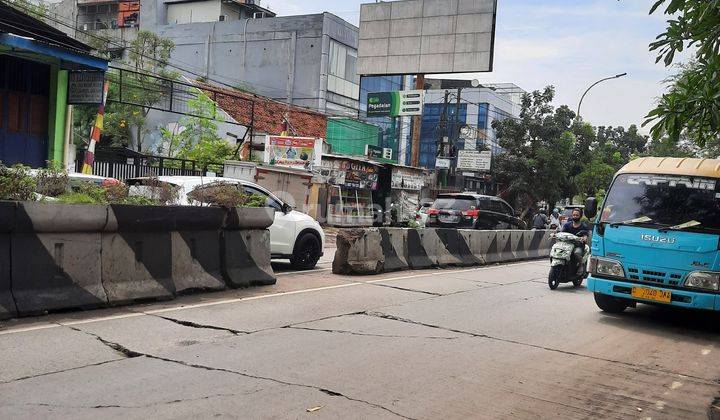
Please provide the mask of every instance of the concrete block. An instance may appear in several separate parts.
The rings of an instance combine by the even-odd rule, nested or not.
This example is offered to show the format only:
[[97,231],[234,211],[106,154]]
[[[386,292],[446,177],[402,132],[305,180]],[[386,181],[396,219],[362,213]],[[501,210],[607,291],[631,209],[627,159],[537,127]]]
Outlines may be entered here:
[[411,229],[408,230],[407,249],[406,259],[409,266],[413,269],[418,269],[429,268],[437,265],[437,261],[433,261],[429,256],[423,245],[423,241],[422,239],[425,233],[426,229],[419,230]]
[[450,234],[448,231],[458,231],[451,229],[425,229],[421,238],[421,242],[429,259],[433,262],[433,266],[445,267],[448,266],[458,266],[462,265],[459,257],[452,254],[446,246],[447,238]]
[[11,290],[11,255],[10,234],[0,232],[0,319],[8,319],[16,316],[17,311]]
[[390,54],[395,55],[419,55],[421,51],[421,37],[417,36],[418,37],[407,37],[391,38],[389,41],[389,50]]
[[390,37],[414,37],[423,35],[422,28],[423,23],[422,18],[415,18],[411,19],[400,19],[392,20],[390,24]]
[[222,290],[226,288],[222,275],[220,244],[220,231],[189,231],[171,232],[172,264],[172,278],[176,295],[198,290]]
[[446,16],[424,17],[422,21],[422,35],[426,36],[433,35],[446,35],[455,33],[456,21],[457,16]]
[[339,231],[336,238],[336,253],[333,262],[333,273],[338,274],[376,274],[382,272],[384,261],[383,249],[381,245],[382,239],[379,228],[367,228],[365,229],[344,229]]
[[235,288],[256,285],[270,285],[276,283],[276,278],[270,262],[270,238],[268,230],[246,230],[230,231],[226,230],[221,233],[221,259],[223,276],[227,285]]
[[497,0],[458,0],[458,14],[481,13],[493,13],[495,9],[495,5]]
[[505,230],[496,230],[497,240],[497,249],[499,256],[498,262],[504,262],[513,261],[515,258],[512,240],[511,231]]
[[362,34],[361,40],[366,39],[387,38],[390,34],[390,20],[380,20],[376,21],[360,22],[360,34]]
[[430,54],[428,55],[422,55],[420,58],[419,73],[438,73],[451,67],[453,62],[453,54]]
[[170,232],[123,232],[119,233],[102,233],[102,282],[110,302],[114,304],[130,302],[141,299],[169,299],[173,297],[175,290],[172,278],[172,253]]
[[[218,207],[180,206],[145,206],[123,205],[110,205],[106,232],[152,232],[156,231],[165,232],[184,230],[211,230],[220,229],[228,216],[225,209]],[[258,209],[261,213],[265,214],[265,209]],[[268,222],[272,224],[272,218]]]
[[422,36],[422,41],[421,54],[434,54],[453,53],[455,46],[455,35],[434,35],[432,36]]
[[424,0],[423,5],[423,16],[427,17],[430,16],[438,16],[453,15],[457,14],[458,6],[458,0]]
[[491,41],[491,33],[475,33],[457,34],[456,37],[454,52],[457,53],[469,53],[486,51],[490,51]]
[[475,53],[458,53],[453,56],[453,70],[456,72],[467,72],[482,71],[490,67],[490,52],[477,52]]
[[446,253],[440,252],[438,262],[440,266],[465,266],[480,265],[483,261],[475,257],[464,235],[462,235],[460,230],[454,229],[434,229],[442,246],[441,251],[444,247]]
[[108,305],[108,298],[101,282],[101,233],[15,233],[11,234],[12,260],[12,291],[19,314],[35,314],[53,310],[73,308],[102,307]]
[[401,74],[407,70],[411,73],[418,73],[420,69],[420,55],[412,55],[408,56],[391,56],[387,57],[387,74]]
[[489,246],[489,242],[490,236],[487,231],[469,230],[464,229],[459,231],[459,232],[463,237],[477,265],[484,265],[486,256],[487,246]]
[[391,14],[393,19],[402,18],[416,18],[422,16],[423,8],[423,0],[406,0],[404,1],[397,1],[389,3],[392,5]]
[[487,33],[492,32],[493,22],[493,13],[481,13],[479,14],[471,14],[459,15],[457,18],[457,33]]
[[391,228],[380,228],[381,244],[383,258],[382,271],[386,272],[404,270],[408,269],[408,264],[406,259],[408,231],[407,229]]
[[362,56],[380,56],[388,54],[388,50],[389,40],[386,38],[382,38],[380,39],[363,39],[359,41],[359,51],[362,51]]
[[391,18],[392,7],[391,3],[368,3],[361,5],[361,14],[360,14],[362,22],[380,20],[386,20]]
[[103,230],[107,222],[108,214],[107,206],[99,205],[80,205],[34,202],[24,202],[18,204],[16,215],[16,223],[14,231],[27,233],[36,232],[99,232]]
[[17,203],[8,201],[0,201],[0,232],[4,233],[8,233],[12,231],[15,226],[16,213],[17,209]]
[[516,260],[522,260],[530,258],[527,249],[527,244],[525,240],[526,236],[526,231],[515,230],[517,231],[511,231],[511,239],[513,246],[513,253]]

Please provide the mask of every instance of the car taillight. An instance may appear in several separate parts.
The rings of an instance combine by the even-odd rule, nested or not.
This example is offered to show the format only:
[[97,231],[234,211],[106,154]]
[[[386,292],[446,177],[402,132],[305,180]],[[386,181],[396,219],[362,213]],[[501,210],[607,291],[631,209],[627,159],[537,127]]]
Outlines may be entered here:
[[469,210],[462,213],[464,216],[471,217],[478,217],[479,213],[479,211],[477,210]]
[[416,214],[416,220],[420,220],[421,219],[421,215],[420,214]]
[[435,209],[430,209],[429,211],[428,209],[428,214],[431,215],[437,215],[439,214],[439,210]]

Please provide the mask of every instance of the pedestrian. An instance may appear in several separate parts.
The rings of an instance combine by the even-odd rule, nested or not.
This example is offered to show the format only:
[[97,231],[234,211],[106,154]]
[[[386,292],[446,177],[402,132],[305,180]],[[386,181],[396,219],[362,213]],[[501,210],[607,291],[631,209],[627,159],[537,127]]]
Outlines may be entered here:
[[561,225],[559,217],[559,210],[558,208],[554,208],[551,215],[550,216],[549,223],[550,225],[550,229],[555,230],[559,230],[561,227]]
[[544,209],[540,209],[534,216],[532,222],[532,229],[536,230],[546,229],[548,225],[548,218],[545,213]]

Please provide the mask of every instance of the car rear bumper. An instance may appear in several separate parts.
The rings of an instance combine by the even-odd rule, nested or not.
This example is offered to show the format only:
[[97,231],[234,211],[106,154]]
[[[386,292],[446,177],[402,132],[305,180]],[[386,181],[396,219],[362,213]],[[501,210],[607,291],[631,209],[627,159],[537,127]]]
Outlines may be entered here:
[[[598,293],[603,294],[641,303],[648,303],[696,309],[711,310],[720,311],[720,296],[715,294],[667,288],[650,285],[627,282],[619,280],[612,280],[599,278],[590,276],[587,281],[587,286],[588,290]],[[672,292],[671,303],[660,303],[632,297],[631,292],[633,287],[642,287]]]

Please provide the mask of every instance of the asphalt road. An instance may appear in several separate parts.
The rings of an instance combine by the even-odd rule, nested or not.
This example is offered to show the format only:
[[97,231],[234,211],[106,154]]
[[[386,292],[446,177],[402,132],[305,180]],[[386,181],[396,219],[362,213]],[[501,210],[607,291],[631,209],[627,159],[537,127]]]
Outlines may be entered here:
[[539,261],[483,268],[403,272],[371,277],[332,276],[327,255],[317,271],[298,273],[280,262],[277,286],[184,297],[175,301],[104,310],[62,314],[0,323],[0,419],[42,418],[398,418],[639,418],[705,418],[720,389],[720,351],[717,347],[718,317],[702,313],[668,311],[644,306],[617,317],[600,314],[587,290],[565,286],[551,292],[546,285],[547,262]]

